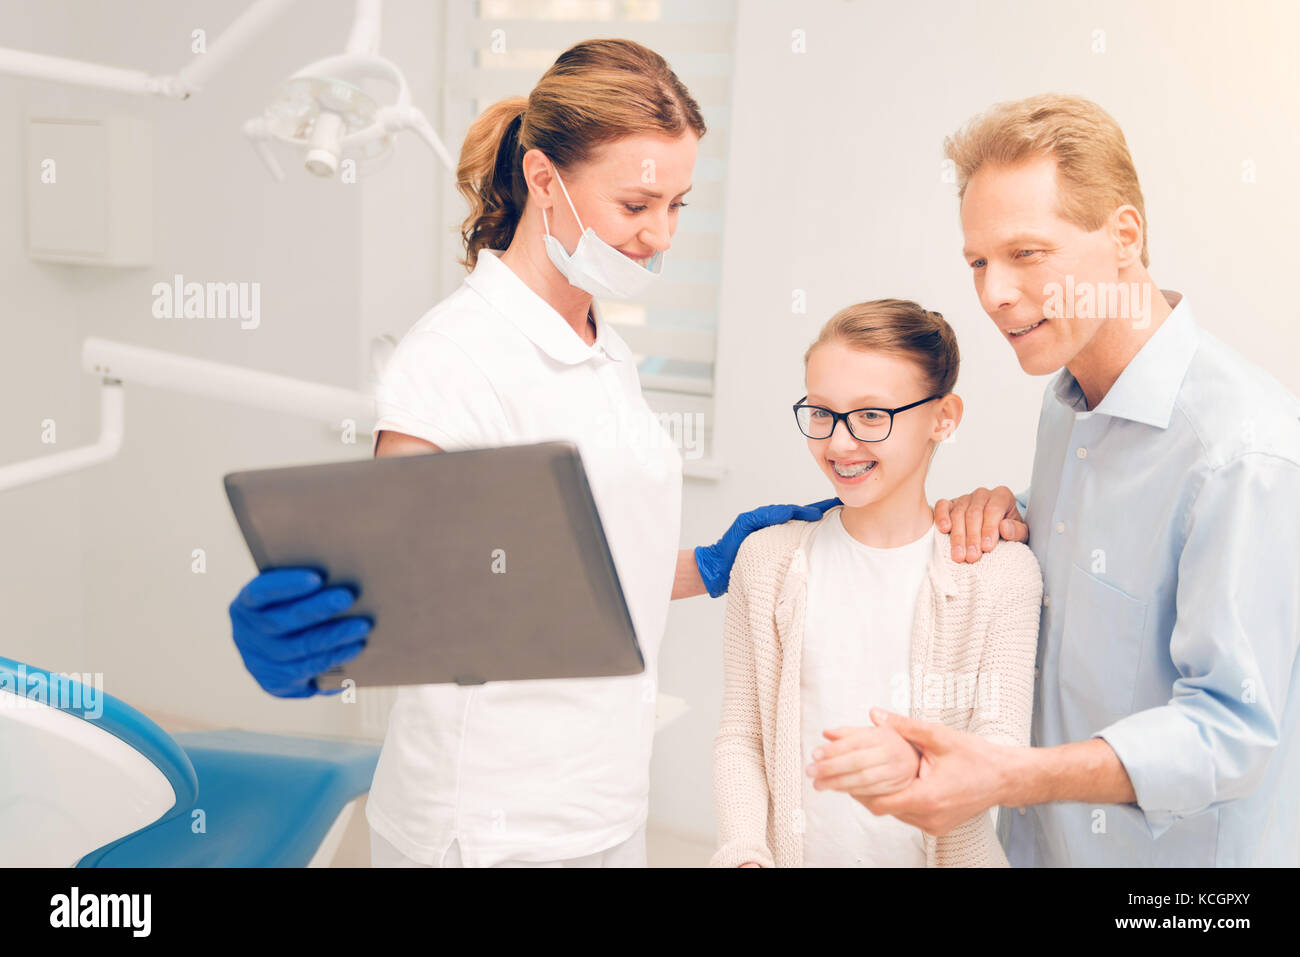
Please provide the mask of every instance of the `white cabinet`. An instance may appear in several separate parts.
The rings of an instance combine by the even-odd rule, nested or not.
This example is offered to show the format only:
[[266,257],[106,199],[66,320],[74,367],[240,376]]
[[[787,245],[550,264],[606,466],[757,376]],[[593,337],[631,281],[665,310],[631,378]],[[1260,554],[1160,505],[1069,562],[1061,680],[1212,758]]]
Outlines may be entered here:
[[28,252],[31,259],[117,266],[147,266],[152,260],[153,231],[152,128],[147,119],[127,116],[80,118],[32,115],[27,118],[25,193],[26,197]]

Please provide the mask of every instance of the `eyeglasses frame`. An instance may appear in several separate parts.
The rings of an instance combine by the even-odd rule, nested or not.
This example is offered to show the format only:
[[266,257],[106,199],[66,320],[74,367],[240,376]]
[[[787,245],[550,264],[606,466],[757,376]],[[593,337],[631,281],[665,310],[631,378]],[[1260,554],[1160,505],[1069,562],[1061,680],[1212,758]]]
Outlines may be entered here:
[[[807,394],[792,406],[800,432],[808,438],[819,441],[831,438],[837,425],[843,421],[848,432],[858,442],[876,442],[885,441],[891,435],[895,415],[933,400],[944,397],[940,395],[933,395],[909,404],[892,409],[871,407],[858,408],[845,412],[838,412],[822,406],[805,404]],[[884,412],[890,415],[889,429],[884,437],[877,439],[862,439],[855,434],[848,420],[849,416],[862,411]],[[799,408],[817,409],[832,415],[834,419],[830,432],[827,436],[818,438],[808,435],[799,422]]]

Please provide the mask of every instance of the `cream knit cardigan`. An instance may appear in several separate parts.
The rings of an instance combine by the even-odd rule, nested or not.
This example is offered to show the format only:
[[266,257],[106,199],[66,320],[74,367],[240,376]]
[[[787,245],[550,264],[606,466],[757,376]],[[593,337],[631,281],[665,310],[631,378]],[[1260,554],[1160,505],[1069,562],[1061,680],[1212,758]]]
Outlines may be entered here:
[[[724,624],[725,687],[721,723],[714,742],[713,787],[719,846],[709,865],[731,868],[752,861],[766,867],[802,867],[802,777],[811,757],[800,754],[800,668],[807,579],[807,545],[820,523],[793,521],[754,532],[744,540],[731,572]],[[949,536],[936,530],[928,569],[917,600],[910,650],[911,718],[935,722],[1009,744],[1027,745],[1029,740],[1042,583],[1038,562],[1027,545],[1003,541],[974,564],[953,562]],[[1007,866],[1007,860],[986,810],[941,837],[923,835],[927,866]]]

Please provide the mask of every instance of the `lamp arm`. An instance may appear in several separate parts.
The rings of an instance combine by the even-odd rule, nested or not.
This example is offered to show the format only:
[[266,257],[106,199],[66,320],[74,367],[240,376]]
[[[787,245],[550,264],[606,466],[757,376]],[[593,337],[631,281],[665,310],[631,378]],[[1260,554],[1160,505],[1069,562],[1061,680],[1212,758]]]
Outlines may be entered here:
[[356,391],[93,337],[83,341],[82,370],[102,377],[100,438],[93,444],[0,467],[0,492],[68,472],[83,469],[111,459],[119,451],[124,433],[123,381],[304,417],[337,428],[343,420],[355,421],[359,434],[371,431],[375,417],[373,396]]
[[457,174],[457,165],[425,115],[419,108],[412,105],[403,107],[392,107],[380,112],[385,124],[389,128],[395,130],[411,129],[419,135],[441,161],[454,179]]
[[51,81],[118,92],[183,100],[201,88],[211,76],[233,61],[254,38],[265,30],[298,0],[255,0],[213,41],[208,50],[174,75],[152,75],[142,71],[102,65],[75,59],[43,55],[9,48],[0,48],[0,74]]

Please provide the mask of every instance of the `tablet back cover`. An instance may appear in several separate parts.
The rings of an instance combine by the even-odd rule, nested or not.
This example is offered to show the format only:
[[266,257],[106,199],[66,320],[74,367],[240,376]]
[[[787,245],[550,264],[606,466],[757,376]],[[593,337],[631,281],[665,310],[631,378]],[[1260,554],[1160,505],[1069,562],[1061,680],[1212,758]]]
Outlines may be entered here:
[[360,656],[317,677],[320,689],[339,689],[347,678],[362,687],[628,675],[641,672],[645,666],[579,453],[571,442],[547,443],[236,472],[223,478],[233,512],[259,570],[302,565],[325,571],[327,585],[348,584],[359,596],[343,616],[365,615],[375,623]]

